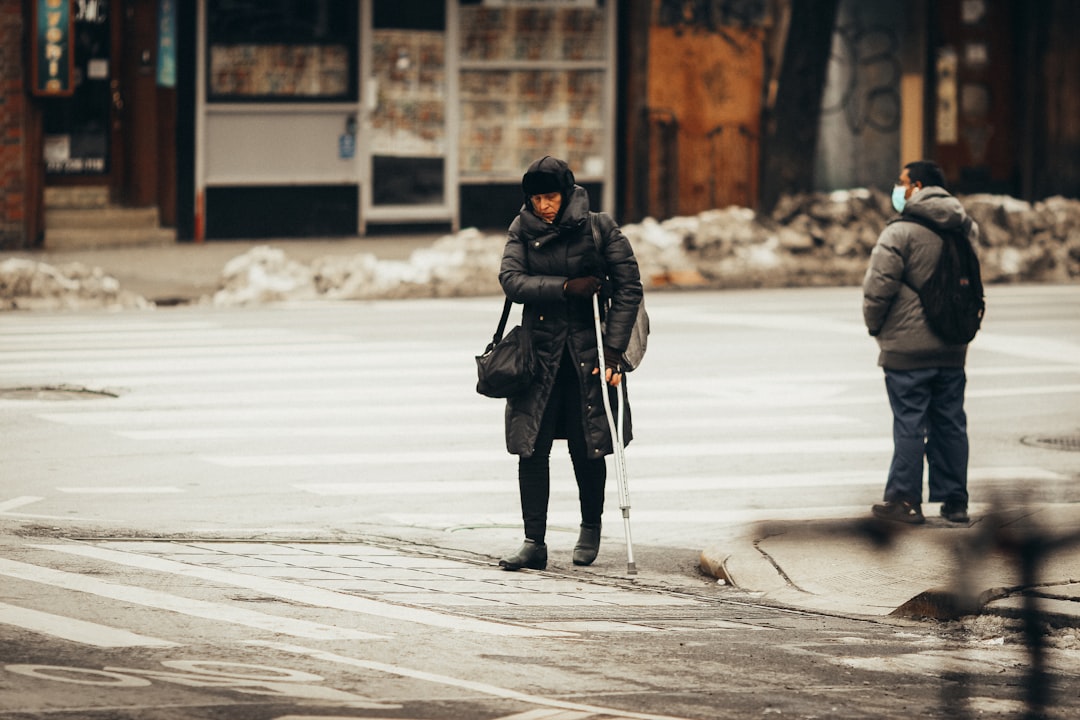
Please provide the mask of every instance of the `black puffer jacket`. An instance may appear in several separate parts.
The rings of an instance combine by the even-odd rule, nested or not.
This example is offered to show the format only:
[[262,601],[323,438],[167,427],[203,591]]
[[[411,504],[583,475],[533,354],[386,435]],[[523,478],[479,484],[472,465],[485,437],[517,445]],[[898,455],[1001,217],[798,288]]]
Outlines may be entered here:
[[[507,451],[523,457],[532,456],[539,427],[564,352],[568,351],[577,370],[581,391],[583,420],[589,457],[602,457],[613,452],[611,435],[603,405],[601,379],[591,371],[599,365],[591,301],[564,297],[563,288],[566,279],[599,273],[609,276],[600,302],[610,298],[605,345],[620,351],[625,350],[643,293],[638,267],[628,240],[608,215],[598,214],[602,258],[598,256],[589,221],[589,198],[584,188],[575,185],[567,194],[562,211],[553,224],[546,223],[524,205],[510,227],[498,278],[507,297],[524,305],[522,326],[530,327],[533,347],[539,365],[537,379],[525,393],[508,401],[505,415]],[[633,438],[628,402],[623,433],[624,446]],[[612,389],[610,396],[613,412],[617,412],[617,397]],[[558,427],[556,437],[566,437],[563,429]]]

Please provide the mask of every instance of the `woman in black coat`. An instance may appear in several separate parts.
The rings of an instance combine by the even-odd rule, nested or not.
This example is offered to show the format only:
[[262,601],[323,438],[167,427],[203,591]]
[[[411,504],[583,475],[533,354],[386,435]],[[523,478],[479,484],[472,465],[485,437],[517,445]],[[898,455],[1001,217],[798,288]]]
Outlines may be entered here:
[[[499,561],[504,570],[544,569],[547,563],[546,526],[550,482],[549,457],[554,438],[566,438],[579,490],[582,523],[572,562],[580,566],[592,563],[599,549],[606,471],[605,456],[614,451],[601,391],[606,387],[613,396],[622,378],[620,359],[627,346],[642,294],[639,270],[629,242],[608,214],[597,214],[599,240],[592,235],[588,193],[577,184],[566,162],[547,156],[531,164],[523,178],[524,204],[509,229],[499,279],[507,298],[524,305],[522,326],[529,331],[538,367],[534,382],[525,392],[507,401],[505,417],[507,450],[519,456],[518,472],[525,541],[517,552]],[[599,292],[602,307],[608,301],[604,347],[607,386],[601,380],[591,298]],[[632,440],[628,403],[622,442]]]

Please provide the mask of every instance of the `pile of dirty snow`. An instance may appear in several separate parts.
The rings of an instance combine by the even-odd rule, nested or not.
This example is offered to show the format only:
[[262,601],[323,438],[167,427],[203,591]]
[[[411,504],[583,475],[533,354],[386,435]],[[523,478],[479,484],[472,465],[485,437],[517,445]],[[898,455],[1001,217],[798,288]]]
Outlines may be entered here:
[[[809,193],[784,197],[770,214],[736,206],[658,221],[651,218],[621,227],[634,249],[646,288],[677,287],[737,288],[807,286],[851,286],[860,284],[873,246],[890,218],[895,217],[889,196],[872,188],[828,193]],[[406,260],[382,260],[369,253],[324,257],[305,264],[270,245],[258,246],[226,263],[216,292],[201,301],[221,306],[240,306],[290,300],[344,300],[499,295],[498,272],[506,234],[486,234],[471,228],[439,238],[431,247],[417,250]],[[960,198],[980,227],[979,253],[985,282],[1076,282],[1080,277],[1080,201],[1058,197],[1031,203],[1006,196],[974,195]],[[0,309],[152,308],[144,298],[120,290],[118,282],[102,270],[74,263],[56,267],[28,260],[12,259],[0,263]]]
[[[762,215],[749,208],[731,207],[657,221],[651,218],[621,227],[633,246],[646,288],[675,287],[727,288],[860,285],[872,248],[890,218],[895,216],[889,196],[874,189],[785,196],[770,215]],[[485,235],[472,228],[439,239],[431,248],[416,250],[407,261],[386,261],[365,253],[349,257],[325,257],[307,266],[290,259],[279,249],[262,245],[234,259],[226,266],[214,303],[225,306],[294,299],[358,299],[434,297],[500,294],[497,277],[505,235]],[[1080,277],[1080,201],[1057,197],[1031,204],[1006,196],[972,195],[961,199],[980,226],[979,250],[985,282],[1072,282]]]
[[11,258],[0,262],[0,310],[71,310],[91,308],[117,309],[144,309],[153,307],[152,303],[138,295],[122,290],[118,281],[98,267],[91,268],[81,263],[67,263],[57,266],[20,258]]

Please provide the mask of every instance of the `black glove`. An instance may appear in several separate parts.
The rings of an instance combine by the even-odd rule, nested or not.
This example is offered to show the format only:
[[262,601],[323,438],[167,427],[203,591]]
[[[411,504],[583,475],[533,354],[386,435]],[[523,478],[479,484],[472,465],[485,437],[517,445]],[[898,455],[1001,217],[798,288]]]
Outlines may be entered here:
[[621,372],[622,353],[612,348],[605,346],[604,349],[605,368],[611,369],[615,372]]
[[592,276],[586,276],[567,280],[564,286],[564,295],[571,297],[589,298],[597,293],[601,285],[600,280]]

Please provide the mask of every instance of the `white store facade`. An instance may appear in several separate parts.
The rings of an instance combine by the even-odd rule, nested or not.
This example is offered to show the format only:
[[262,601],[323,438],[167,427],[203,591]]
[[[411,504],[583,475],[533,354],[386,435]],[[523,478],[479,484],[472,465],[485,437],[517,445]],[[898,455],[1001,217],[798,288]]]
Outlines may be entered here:
[[366,235],[373,226],[505,226],[520,205],[520,177],[529,163],[547,153],[566,159],[599,208],[614,207],[616,3],[608,0],[281,0],[272,4],[251,0],[198,0],[195,51],[193,166],[195,240],[244,237]]

